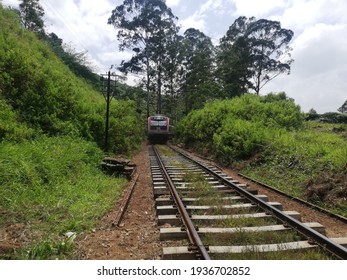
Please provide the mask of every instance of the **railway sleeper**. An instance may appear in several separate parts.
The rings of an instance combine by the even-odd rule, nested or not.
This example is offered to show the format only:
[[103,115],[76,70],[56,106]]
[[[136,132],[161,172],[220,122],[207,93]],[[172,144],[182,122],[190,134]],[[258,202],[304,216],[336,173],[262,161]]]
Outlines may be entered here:
[[169,175],[179,173],[188,173],[186,172],[192,173],[196,173],[200,174],[205,171],[198,167],[190,167],[172,168],[166,166],[166,169]]
[[338,237],[336,238],[329,238],[332,240],[336,243],[341,245],[345,247],[346,249],[347,247],[347,237]]
[[[258,206],[257,205],[250,203],[242,203],[244,204],[226,205],[222,205],[221,207],[213,206],[196,206],[188,205],[185,207],[187,211],[187,212],[196,211],[205,211],[217,209],[229,210],[240,209],[250,209],[255,208]],[[173,205],[165,205],[163,206],[157,206],[156,209],[158,215],[172,215],[176,213],[178,208]],[[283,210],[282,204],[277,202],[269,202],[270,205],[280,210]]]
[[[185,182],[182,180],[178,181],[176,180],[172,180],[177,187],[182,186],[193,186],[197,183],[195,182]],[[221,182],[217,180],[216,179],[211,177],[210,180],[206,180],[207,183],[213,187],[214,186],[220,186],[221,184]]]
[[[229,219],[244,218],[271,219],[274,217],[273,216],[264,212],[260,212],[262,213],[245,214],[225,215],[191,215],[191,220],[194,222],[199,222],[207,225],[213,223],[217,221]],[[162,225],[169,224],[172,226],[181,226],[182,223],[180,218],[175,215],[158,215],[158,225]],[[301,221],[301,215],[299,212],[295,211],[284,211],[282,212],[286,214],[299,221]]]
[[164,185],[160,186],[154,187],[153,191],[154,199],[155,199],[161,196],[165,196],[170,195],[170,191],[169,188]]
[[209,177],[211,176],[202,170],[198,171],[197,169],[197,171],[187,172],[169,172],[167,173],[171,176],[169,177],[178,178],[182,178],[182,177],[187,175],[188,174],[197,175],[201,175],[205,177]]
[[[211,188],[219,192],[236,193],[236,190],[235,190],[228,186],[224,185],[212,185]],[[182,191],[194,191],[198,189],[193,187],[194,186],[188,186],[191,184],[185,185],[182,184],[181,186],[177,186],[176,189],[181,192]],[[254,189],[248,189],[246,185],[239,186],[242,187],[252,194],[258,194],[258,191]]]
[[[241,254],[253,252],[260,253],[273,252],[277,251],[300,250],[306,250],[310,249],[317,248],[317,245],[313,245],[306,241],[295,241],[297,242],[292,242],[273,244],[267,244],[239,246],[209,246],[209,255],[213,257],[214,255],[227,254]],[[165,260],[175,259],[176,260],[195,260],[195,255],[191,252],[190,252],[188,247],[181,246],[183,247],[169,247],[163,248],[163,253],[162,258]]]
[[[240,196],[234,195],[236,196],[231,196],[223,197],[219,198],[220,201],[228,203],[229,202],[247,202],[248,200],[249,199]],[[156,206],[159,206],[170,205],[173,203],[173,199],[169,197],[158,197],[155,201]],[[182,202],[186,205],[189,205],[197,202],[201,199],[197,198],[194,198],[184,197],[186,198],[182,198]],[[255,196],[263,201],[268,202],[268,197],[265,195],[257,195]]]
[[[268,226],[245,227],[223,228],[198,228],[198,232],[201,237],[207,234],[229,234],[231,235],[236,233],[245,232],[260,232],[289,231],[292,229],[281,225],[272,225]],[[175,240],[182,240],[187,239],[187,232],[178,227],[173,228],[160,228],[160,241]],[[324,235],[325,235],[325,227],[319,223],[315,222],[311,222],[309,223],[304,223],[304,225],[311,228]]]

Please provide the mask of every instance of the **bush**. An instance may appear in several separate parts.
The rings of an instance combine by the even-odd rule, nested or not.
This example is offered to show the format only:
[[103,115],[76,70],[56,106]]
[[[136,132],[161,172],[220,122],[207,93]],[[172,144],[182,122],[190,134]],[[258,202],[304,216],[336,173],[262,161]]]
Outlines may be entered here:
[[333,123],[337,124],[338,123],[342,124],[347,124],[347,114],[343,114],[334,112],[330,112],[320,115],[320,121],[322,122],[329,123]]
[[18,122],[18,117],[16,113],[12,109],[5,101],[0,99],[0,142],[4,140],[21,141],[25,139],[29,139],[33,137],[34,131],[25,125]]
[[220,133],[215,133],[213,138],[214,146],[218,157],[226,159],[230,158],[239,159],[243,159],[248,158],[264,148],[263,147],[266,143],[268,139],[266,139],[266,129],[259,123],[253,123],[248,121],[232,118],[234,117],[229,117],[223,124],[220,130]]
[[187,145],[198,147],[212,151],[223,158],[223,160],[228,161],[247,158],[258,152],[271,141],[270,134],[277,130],[293,131],[302,127],[303,121],[303,116],[300,111],[300,107],[294,104],[292,100],[286,98],[284,94],[277,96],[273,94],[263,97],[248,94],[243,96],[229,100],[218,101],[206,104],[202,110],[194,111],[187,115],[178,125],[176,129],[176,136],[178,140],[183,142]]
[[95,144],[78,139],[68,137],[48,138],[44,137],[33,141],[27,141],[17,144],[5,142],[0,143],[0,194],[1,198],[0,207],[6,214],[6,219],[0,221],[0,226],[8,224],[40,222],[40,230],[45,231],[48,226],[52,232],[47,231],[44,235],[62,233],[69,231],[79,231],[91,227],[95,219],[100,217],[114,202],[120,193],[126,180],[114,178],[102,173],[99,166],[103,153]]

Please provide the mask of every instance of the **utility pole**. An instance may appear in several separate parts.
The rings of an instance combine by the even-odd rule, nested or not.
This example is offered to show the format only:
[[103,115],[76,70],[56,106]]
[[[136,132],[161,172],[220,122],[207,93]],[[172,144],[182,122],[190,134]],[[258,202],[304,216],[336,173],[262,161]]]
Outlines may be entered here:
[[[115,78],[115,74],[113,74],[109,70],[107,74],[102,74],[101,77],[101,81],[103,82],[102,91],[103,89],[103,94],[105,98],[106,102],[106,108],[105,129],[105,134],[104,151],[107,152],[108,150],[108,141],[109,121],[109,117],[110,103],[114,97],[116,85],[116,81],[115,79],[111,80],[111,76]],[[108,78],[105,80],[104,76]]]

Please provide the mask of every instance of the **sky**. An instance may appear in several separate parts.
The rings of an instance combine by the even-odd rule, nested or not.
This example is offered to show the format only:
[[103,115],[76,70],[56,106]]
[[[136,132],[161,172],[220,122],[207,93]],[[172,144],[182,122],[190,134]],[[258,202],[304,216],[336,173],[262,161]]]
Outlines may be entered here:
[[[347,99],[347,0],[195,0],[166,0],[167,5],[179,19],[178,23],[181,27],[182,32],[191,27],[198,29],[210,37],[216,46],[228,29],[239,16],[262,18],[279,21],[282,28],[290,29],[295,33],[290,45],[293,49],[292,58],[296,61],[291,65],[291,75],[281,75],[270,82],[261,90],[261,96],[270,92],[284,92],[300,106],[303,112],[307,112],[313,108],[319,113],[335,112]],[[106,73],[112,65],[119,65],[121,61],[131,58],[131,52],[119,52],[115,29],[106,23],[113,9],[124,1],[122,0],[58,0],[39,0],[45,11],[44,18],[47,32],[54,32],[66,43],[70,44],[79,52],[86,51],[97,73]],[[18,6],[19,0],[0,0],[4,5]],[[135,83],[134,77],[129,77],[127,81],[130,85]]]

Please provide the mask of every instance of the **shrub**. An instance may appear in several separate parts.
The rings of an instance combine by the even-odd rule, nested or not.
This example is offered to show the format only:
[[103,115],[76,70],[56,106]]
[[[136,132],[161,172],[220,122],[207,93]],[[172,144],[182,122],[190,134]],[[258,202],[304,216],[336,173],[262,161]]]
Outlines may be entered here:
[[34,131],[25,125],[18,122],[18,117],[16,113],[12,109],[5,101],[0,99],[0,142],[4,140],[21,141],[24,139],[29,139],[34,136]]
[[277,96],[273,94],[263,97],[248,94],[243,96],[229,100],[217,101],[206,104],[202,110],[194,111],[189,114],[178,124],[176,138],[188,145],[191,145],[213,151],[227,161],[247,158],[260,151],[271,139],[270,134],[277,130],[293,131],[302,127],[303,121],[303,117],[299,106],[295,105],[293,101],[289,99],[283,94]]
[[249,157],[261,150],[266,143],[268,139],[265,138],[266,133],[266,129],[259,123],[253,123],[248,121],[232,118],[234,117],[228,117],[223,124],[220,130],[220,133],[216,132],[213,138],[214,147],[216,151],[218,156],[225,159],[229,158],[238,159],[244,159]]

